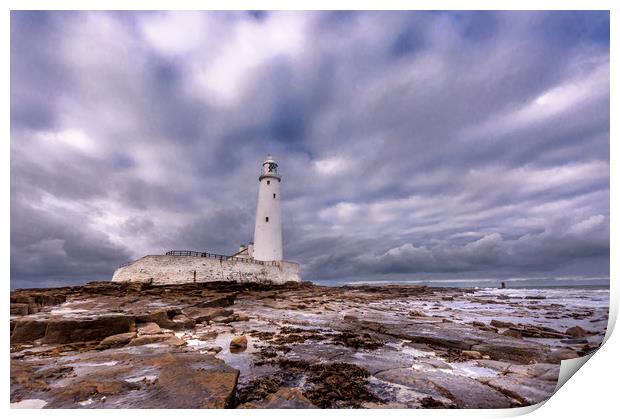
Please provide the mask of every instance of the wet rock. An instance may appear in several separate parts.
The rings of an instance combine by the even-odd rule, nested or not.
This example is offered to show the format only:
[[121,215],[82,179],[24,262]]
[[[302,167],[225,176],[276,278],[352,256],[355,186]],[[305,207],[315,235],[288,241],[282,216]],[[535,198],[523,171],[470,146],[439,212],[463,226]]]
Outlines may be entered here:
[[[306,399],[319,407],[460,407],[476,405],[490,407],[525,404],[538,399],[557,378],[560,359],[574,357],[592,350],[602,338],[603,323],[592,323],[586,337],[570,337],[562,331],[577,321],[606,318],[603,309],[579,310],[543,302],[509,299],[504,300],[486,295],[484,291],[418,289],[408,286],[323,287],[297,284],[278,286],[255,284],[209,283],[172,286],[151,286],[144,284],[135,289],[118,284],[98,283],[43,292],[37,294],[63,294],[69,302],[52,316],[42,297],[37,300],[30,292],[17,295],[10,303],[26,305],[44,327],[29,333],[18,323],[29,319],[13,315],[11,331],[40,337],[11,345],[11,363],[35,368],[21,374],[22,380],[41,371],[39,381],[14,382],[12,367],[11,400],[43,398],[50,403],[46,407],[80,407],[72,397],[76,395],[96,407],[148,408],[232,406],[231,371],[212,355],[220,348],[213,346],[218,333],[244,334],[258,351],[224,357],[244,367],[240,403],[266,404],[276,400],[275,394],[282,388],[297,388]],[[155,322],[160,333],[138,337],[158,336],[154,345],[123,346],[124,338],[105,351],[95,351],[107,339],[42,346],[38,340],[45,335],[48,319],[64,315],[73,320],[93,320],[102,314],[119,312],[138,319],[139,323]],[[479,362],[495,363],[497,376],[477,380],[504,378],[486,384],[469,377],[468,366]],[[194,311],[199,319],[203,309],[226,310],[227,294],[239,295],[234,312],[211,312],[198,323],[184,312]],[[441,301],[445,295],[469,303],[488,304],[483,313],[463,311],[448,301]],[[497,328],[480,320],[503,317],[508,309],[526,324],[501,323],[502,336]],[[75,371],[66,373],[61,382],[56,381],[57,374],[42,372],[68,362],[76,366]],[[58,389],[78,386],[80,381],[88,391],[61,396]],[[558,319],[562,332],[542,326],[551,316]],[[203,339],[207,344],[180,348],[189,339]],[[562,341],[571,343],[573,350],[562,353],[548,349],[562,347]],[[268,386],[252,385],[259,376],[273,379]],[[471,351],[479,352],[482,358],[472,362],[464,355]],[[540,321],[531,326],[533,308],[539,309]],[[208,402],[209,394],[221,388],[228,390]],[[180,340],[171,330],[191,329]],[[465,365],[452,368],[446,361],[468,361]],[[545,340],[515,338],[524,331],[526,338],[548,336]],[[395,382],[397,376],[408,385],[401,387]],[[129,381],[129,386],[112,384],[118,381]],[[517,391],[513,386],[527,387],[526,391]],[[101,388],[92,387],[93,382],[104,384]],[[136,339],[133,330],[124,332]]]
[[175,325],[170,318],[167,310],[156,310],[158,311],[147,312],[149,313],[136,314],[135,318],[136,322],[145,323],[156,323],[159,327],[165,328],[172,329]]
[[137,346],[155,343],[162,342],[171,337],[167,334],[155,334],[149,335],[139,336],[133,339],[129,342],[128,346]]
[[227,316],[218,316],[213,318],[211,322],[223,324],[228,324],[237,321],[235,315],[231,315]]
[[24,315],[28,315],[29,304],[25,303],[13,303],[11,304],[10,305],[10,314],[11,316],[15,315],[20,316]]
[[432,348],[428,345],[423,343],[411,342],[404,342],[402,346],[412,348],[422,351],[427,352],[433,352],[433,348]]
[[541,338],[561,338],[565,337],[565,335],[553,329],[546,327],[541,326],[525,325],[518,326],[514,326],[509,329],[519,332],[522,336],[526,337]]
[[473,321],[472,324],[475,327],[481,330],[495,332],[499,331],[498,330],[497,328],[486,324],[486,323],[479,321]]
[[435,368],[441,369],[452,370],[453,368],[449,363],[445,362],[440,359],[428,358],[430,359],[424,359],[423,364],[431,366]]
[[179,347],[187,345],[186,341],[176,336],[170,336],[167,340],[163,341],[167,344],[174,347]]
[[259,402],[258,401],[245,403],[237,407],[239,408],[244,409],[313,409],[317,408],[314,404],[303,395],[299,390],[292,388],[280,388],[277,392],[270,394],[263,400]]
[[327,360],[340,363],[353,364],[367,371],[372,375],[376,373],[387,369],[411,367],[412,363],[423,362],[433,368],[445,368],[450,369],[451,367],[440,359],[434,358],[421,358],[418,360],[411,354],[397,350],[389,346],[384,346],[378,350],[370,351],[362,351],[352,348],[340,347],[336,347],[326,344],[321,345],[311,344],[301,346],[296,346],[286,355],[298,359],[307,361],[311,363],[320,362]]
[[573,326],[575,327],[571,327],[566,330],[566,334],[572,337],[573,338],[582,338],[586,337],[588,333],[587,332],[586,330],[579,326]]
[[246,336],[242,335],[240,336],[236,336],[232,338],[230,344],[230,349],[232,353],[232,351],[239,352],[244,351],[247,347],[248,341]]
[[447,397],[454,402],[457,407],[466,408],[493,408],[510,407],[512,404],[511,400],[496,390],[473,379],[453,374],[448,374],[438,371],[418,371],[407,368],[384,371],[375,376],[379,379],[408,387],[419,393],[438,398]]
[[482,359],[477,361],[476,360],[476,364],[481,367],[492,369],[504,374],[509,372],[511,367],[513,364],[510,362],[501,361],[493,360],[488,360]]
[[142,324],[138,324],[137,327],[139,336],[140,335],[154,335],[159,334],[161,333],[161,329],[159,325],[157,323],[153,322],[149,322],[149,323]]
[[47,321],[25,320],[17,320],[15,324],[11,338],[11,344],[17,343],[30,342],[44,337],[47,327]]
[[65,352],[86,352],[91,351],[96,349],[100,342],[98,341],[89,341],[87,342],[77,342],[65,344],[55,345],[44,351],[37,351],[37,354],[44,356],[59,357]]
[[461,351],[461,354],[464,358],[469,359],[480,359],[482,358],[482,354],[480,352],[476,351]]
[[15,401],[20,398],[25,394],[31,394],[31,392],[45,392],[49,391],[51,382],[56,379],[64,378],[73,375],[73,368],[69,366],[53,366],[42,369],[38,369],[38,364],[25,363],[11,360],[10,371],[11,393],[11,402]]
[[214,330],[209,330],[207,331],[198,331],[196,334],[196,338],[199,340],[204,341],[211,340],[215,339],[218,335],[218,332]]
[[551,380],[552,381],[557,382],[557,377],[559,373],[559,366],[554,364],[546,363],[539,363],[523,365],[506,362],[490,360],[479,360],[475,363],[481,367],[492,369],[498,372],[498,375],[503,376],[507,375],[512,376],[516,374],[522,376],[541,379],[547,381]]
[[473,346],[471,349],[490,356],[493,360],[509,360],[524,363],[534,362],[543,359],[546,355],[546,351],[544,347],[535,343],[507,337],[499,337]]
[[233,314],[232,310],[228,309],[209,307],[204,308],[198,307],[190,307],[183,310],[183,314],[197,323],[211,320],[217,317],[225,316],[229,316]]
[[53,398],[53,400],[49,407],[57,407],[68,404],[77,404],[91,399],[105,400],[106,396],[112,396],[140,389],[139,383],[133,383],[121,380],[104,380],[93,378],[80,380],[61,388],[52,390],[50,393]]
[[535,376],[537,378],[541,380],[549,381],[555,384],[557,384],[559,377],[560,368],[558,366],[554,366],[554,368],[551,368],[546,371],[545,372]]
[[435,324],[395,325],[382,325],[378,328],[373,328],[374,331],[382,332],[418,343],[422,343],[427,344],[433,347],[457,349],[462,350],[471,350],[472,346],[496,335],[492,335],[488,332],[480,331],[467,326],[454,323],[443,323],[441,327],[437,327]]
[[44,307],[58,305],[64,303],[66,300],[66,296],[55,289],[43,289],[41,290],[18,290],[12,293],[10,300],[11,304],[22,304],[27,306],[27,311],[23,314],[34,314],[39,312]]
[[132,283],[124,283],[122,284],[128,292],[140,292],[146,288],[147,288],[149,284],[147,283],[134,282]]
[[234,321],[236,322],[249,321],[251,317],[244,313],[234,313],[233,316]]
[[508,329],[500,333],[501,334],[505,336],[514,337],[512,338],[522,339],[523,337],[521,333],[517,330],[513,329]]
[[[560,369],[558,365],[551,364],[547,363],[538,363],[534,364],[524,365],[511,364],[509,370],[510,374],[519,374],[526,377],[531,378],[537,378],[541,379],[545,381],[553,381],[557,382],[557,378]],[[551,377],[556,377],[552,380]]]
[[491,326],[498,328],[509,328],[513,327],[513,328],[517,327],[514,323],[501,321],[494,319],[490,321]]
[[183,346],[187,344],[184,340],[177,337],[173,335],[167,334],[156,334],[150,335],[139,336],[133,339],[129,342],[128,346],[138,346],[155,343],[165,343],[171,346]]
[[106,349],[119,347],[127,345],[133,339],[137,336],[136,332],[129,332],[125,333],[109,336],[102,340],[97,347],[98,350],[102,350]]
[[101,340],[112,335],[134,331],[135,327],[134,317],[122,315],[107,315],[89,319],[52,319],[48,321],[46,331],[43,340],[44,343],[62,343],[81,342]]
[[359,320],[356,316],[349,314],[345,314],[343,320],[346,322],[352,322],[354,323],[359,321]]
[[503,376],[492,378],[480,378],[484,383],[497,390],[508,397],[515,399],[523,406],[526,406],[538,403],[547,399],[552,395],[556,384],[543,382],[522,376],[510,375],[512,376]]
[[588,344],[588,340],[586,339],[580,339],[577,338],[573,339],[561,339],[560,342],[565,344],[574,345],[579,345]]
[[184,314],[176,314],[172,319],[173,324],[174,324],[172,328],[174,330],[189,329],[193,328],[196,324],[195,320],[188,317]]
[[[234,398],[239,372],[212,355],[188,352],[180,352],[170,349],[163,353],[152,350],[144,350],[138,358],[130,353],[117,353],[115,358],[125,361],[94,370],[83,376],[77,376],[66,381],[62,386],[56,387],[46,393],[46,398],[50,403],[48,407],[57,408],[80,407],[77,403],[90,400],[97,402],[106,401],[101,407],[148,408],[222,408],[231,407]],[[140,375],[133,374],[137,379],[133,382],[125,379],[132,374],[132,368],[139,367],[148,370],[156,380],[140,380]],[[103,362],[109,358],[90,357],[87,361],[94,364]]]
[[208,299],[199,303],[194,306],[200,308],[213,307],[227,307],[235,303],[236,293],[228,293],[230,294],[208,295]]

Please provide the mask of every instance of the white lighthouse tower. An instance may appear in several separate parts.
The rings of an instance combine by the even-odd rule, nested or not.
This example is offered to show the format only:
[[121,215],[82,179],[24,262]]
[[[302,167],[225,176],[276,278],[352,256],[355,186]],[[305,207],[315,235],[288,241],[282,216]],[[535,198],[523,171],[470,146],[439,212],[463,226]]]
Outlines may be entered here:
[[264,261],[279,261],[283,260],[282,241],[281,214],[280,209],[280,187],[281,177],[278,172],[278,166],[273,157],[269,154],[262,165],[261,173],[259,177],[259,189],[254,236],[253,259]]

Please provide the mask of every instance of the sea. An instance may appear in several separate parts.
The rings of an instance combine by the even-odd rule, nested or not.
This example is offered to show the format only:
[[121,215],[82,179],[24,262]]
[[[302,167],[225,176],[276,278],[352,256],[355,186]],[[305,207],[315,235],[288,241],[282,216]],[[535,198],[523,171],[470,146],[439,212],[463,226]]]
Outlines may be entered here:
[[550,278],[519,278],[499,279],[495,278],[491,279],[484,278],[468,279],[407,279],[397,280],[389,279],[367,280],[346,279],[342,280],[311,280],[314,284],[326,286],[337,286],[374,285],[378,286],[393,285],[424,285],[432,287],[475,288],[501,288],[503,282],[506,288],[542,289],[553,288],[605,289],[610,289],[610,282],[609,278]]

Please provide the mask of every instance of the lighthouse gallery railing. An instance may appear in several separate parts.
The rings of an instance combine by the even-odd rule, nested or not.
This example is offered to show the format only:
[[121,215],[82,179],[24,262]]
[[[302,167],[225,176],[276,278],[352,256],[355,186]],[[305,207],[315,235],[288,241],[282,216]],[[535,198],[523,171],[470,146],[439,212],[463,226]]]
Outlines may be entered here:
[[263,261],[247,258],[223,255],[206,252],[202,252],[183,250],[172,250],[165,253],[165,255],[172,256],[185,256],[204,257],[214,259],[224,260],[229,261],[236,261],[248,263],[252,263],[267,266],[277,266],[277,261]]

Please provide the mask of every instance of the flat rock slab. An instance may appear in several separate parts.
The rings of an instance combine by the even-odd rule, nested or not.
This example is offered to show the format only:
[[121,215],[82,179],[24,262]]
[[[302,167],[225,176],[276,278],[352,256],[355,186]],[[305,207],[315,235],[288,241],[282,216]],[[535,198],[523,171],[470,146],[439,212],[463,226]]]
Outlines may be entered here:
[[526,363],[544,360],[549,351],[541,345],[533,342],[525,341],[519,339],[506,336],[501,336],[486,340],[485,342],[472,346],[471,349],[490,356],[492,359],[507,360],[515,361],[521,363]]
[[37,339],[43,338],[45,336],[45,332],[47,328],[47,321],[42,321],[25,319],[16,321],[11,336],[11,343],[13,344],[18,343],[31,342]]
[[480,379],[488,385],[496,389],[502,393],[521,402],[524,406],[538,403],[547,399],[554,393],[556,383],[544,383],[538,380],[534,380],[526,377],[514,375],[509,376],[503,376],[486,379]]
[[513,406],[514,402],[500,392],[489,386],[467,377],[436,371],[418,371],[408,368],[389,370],[379,373],[375,376],[382,380],[406,386],[418,392],[432,396],[445,396],[452,400],[458,408],[507,408]]
[[[414,356],[392,349],[382,348],[373,352],[356,352],[350,349],[340,350],[334,352],[329,358],[332,362],[344,362],[354,364],[367,370],[371,375],[385,370],[397,368],[406,368],[418,362]],[[449,368],[449,364],[445,364]]]
[[390,326],[386,332],[418,343],[423,343],[448,348],[463,350],[470,350],[473,346],[498,335],[470,327],[461,324],[449,323],[444,323],[440,325],[423,323],[419,324],[406,325],[405,327],[395,326]]
[[133,317],[124,315],[106,315],[90,319],[81,319],[77,320],[67,319],[55,319],[49,320],[47,326],[44,338],[44,343],[53,343],[58,344],[101,340],[109,336],[122,333],[131,332],[135,330],[135,322]]
[[153,322],[147,322],[149,323],[139,324],[137,325],[138,333],[141,335],[153,335],[161,333],[161,329],[159,325],[157,323]]
[[11,343],[17,343],[28,342],[40,339],[47,344],[61,344],[102,340],[107,337],[112,335],[134,331],[136,327],[133,316],[119,315],[104,315],[87,318],[81,318],[77,319],[69,318],[56,318],[33,320],[27,318],[16,322],[11,337]]
[[235,303],[236,293],[230,293],[218,294],[214,295],[211,293],[205,293],[205,299],[199,303],[196,304],[196,307],[226,307]]
[[477,360],[476,362],[479,366],[492,369],[502,373],[503,374],[517,374],[532,378],[538,378],[547,381],[557,382],[560,366],[555,364],[541,363],[522,365],[500,361],[490,360]]
[[140,336],[136,337],[129,342],[127,346],[137,346],[150,344],[162,342],[168,344],[172,346],[181,346],[185,344],[183,340],[171,334],[167,334],[161,333],[162,334],[157,334]]
[[101,350],[119,347],[127,345],[131,341],[137,336],[136,332],[128,332],[126,333],[118,334],[107,337],[101,341],[97,347],[97,349]]
[[11,380],[15,387],[28,387],[47,402],[46,408],[222,408],[229,407],[233,402],[239,372],[212,355],[181,351],[168,348],[135,347],[63,357],[59,358],[53,370],[41,364],[27,364],[29,369],[24,369],[24,365],[11,369]]
[[222,308],[208,307],[190,307],[182,311],[184,315],[198,323],[211,320],[217,317],[224,317],[229,316],[233,314],[233,310],[229,309]]

